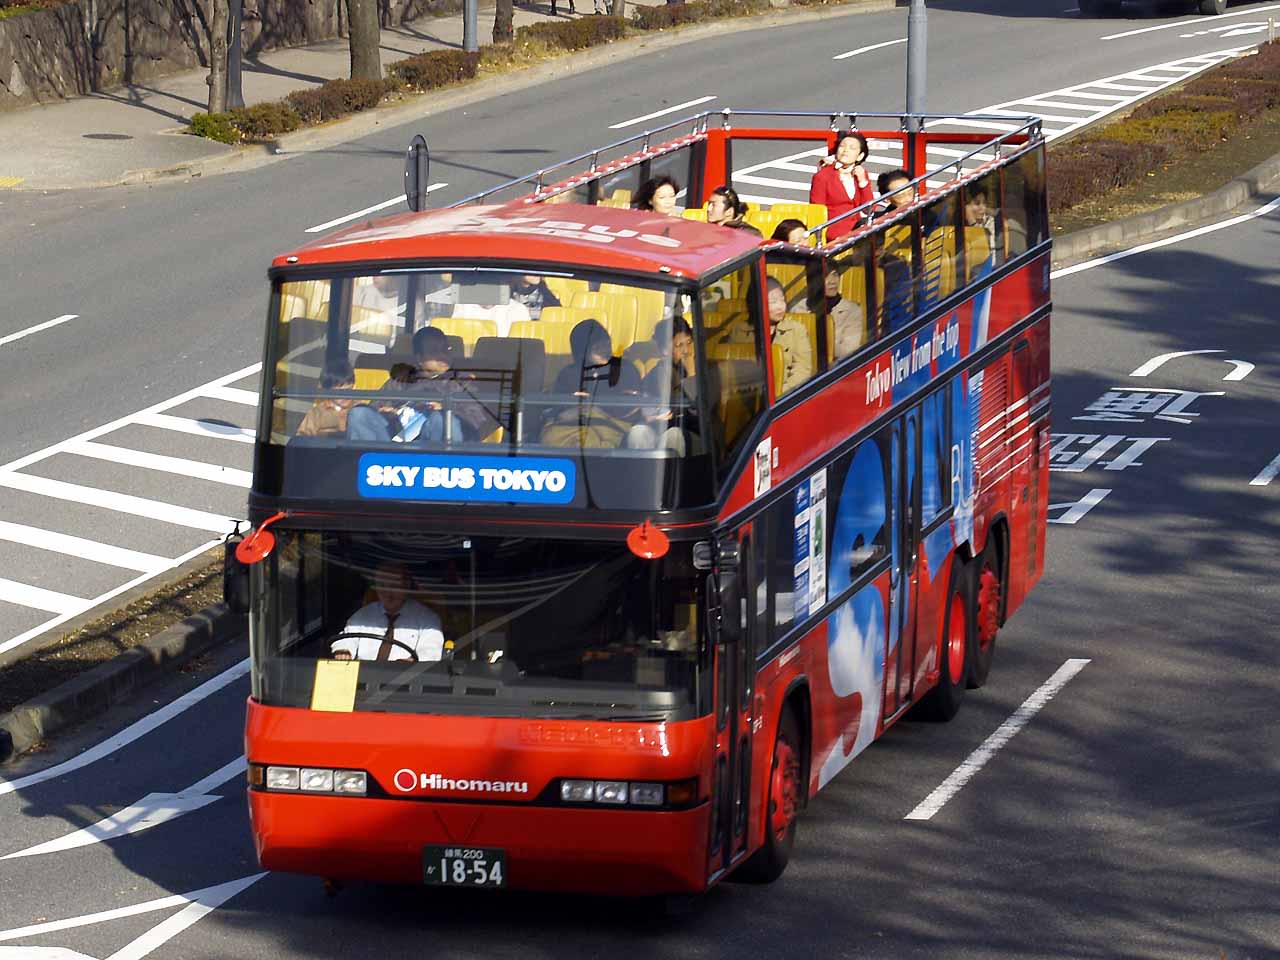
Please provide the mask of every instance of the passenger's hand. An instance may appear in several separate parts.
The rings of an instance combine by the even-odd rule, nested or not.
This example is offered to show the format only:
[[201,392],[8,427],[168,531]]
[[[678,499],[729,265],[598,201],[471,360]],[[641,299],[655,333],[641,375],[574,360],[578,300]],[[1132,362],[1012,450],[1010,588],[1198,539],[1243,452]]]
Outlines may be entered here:
[[865,187],[869,182],[869,177],[864,167],[858,163],[853,168],[853,174],[858,185]]

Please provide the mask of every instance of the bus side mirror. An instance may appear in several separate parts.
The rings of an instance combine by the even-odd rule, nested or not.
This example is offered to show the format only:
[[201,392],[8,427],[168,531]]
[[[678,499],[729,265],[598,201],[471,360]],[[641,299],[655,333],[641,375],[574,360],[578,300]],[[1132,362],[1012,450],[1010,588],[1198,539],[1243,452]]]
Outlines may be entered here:
[[232,612],[238,615],[248,614],[249,609],[250,586],[249,579],[249,567],[238,560],[236,556],[236,549],[243,538],[237,533],[228,537],[224,544],[223,571],[223,588],[224,600]]

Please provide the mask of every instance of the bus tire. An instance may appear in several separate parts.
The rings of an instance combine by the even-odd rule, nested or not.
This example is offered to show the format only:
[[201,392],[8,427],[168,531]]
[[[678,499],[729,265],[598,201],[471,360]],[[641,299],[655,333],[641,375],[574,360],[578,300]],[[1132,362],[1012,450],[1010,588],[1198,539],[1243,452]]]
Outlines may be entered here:
[[1210,16],[1224,14],[1226,7],[1226,0],[1200,0],[1199,5],[1199,10],[1202,15]]
[[1084,17],[1097,18],[1107,16],[1115,16],[1119,14],[1121,6],[1119,0],[1079,0],[1078,4],[1080,12]]
[[987,544],[975,565],[973,618],[974,622],[973,630],[974,646],[967,684],[969,688],[979,688],[986,683],[994,657],[1003,599],[1003,576],[994,538],[989,536]]
[[766,809],[765,836],[763,845],[734,871],[733,880],[761,884],[774,882],[785,870],[795,842],[798,816],[802,801],[801,772],[804,768],[800,727],[792,708],[786,705],[781,715],[774,745],[769,780],[769,797]]
[[959,710],[972,669],[974,637],[972,590],[970,580],[970,566],[957,557],[953,560],[953,567],[940,643],[940,673],[938,684],[920,701],[920,712],[923,718],[943,722],[951,720]]

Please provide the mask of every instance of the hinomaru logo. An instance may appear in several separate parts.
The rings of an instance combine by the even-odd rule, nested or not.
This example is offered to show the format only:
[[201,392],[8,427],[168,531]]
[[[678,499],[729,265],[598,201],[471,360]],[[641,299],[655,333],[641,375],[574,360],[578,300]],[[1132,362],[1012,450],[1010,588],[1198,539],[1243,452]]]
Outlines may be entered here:
[[481,779],[458,779],[446,777],[438,773],[419,773],[411,769],[403,768],[395,773],[393,780],[395,786],[400,792],[409,793],[415,789],[483,793],[529,793],[529,784],[525,781],[512,781]]

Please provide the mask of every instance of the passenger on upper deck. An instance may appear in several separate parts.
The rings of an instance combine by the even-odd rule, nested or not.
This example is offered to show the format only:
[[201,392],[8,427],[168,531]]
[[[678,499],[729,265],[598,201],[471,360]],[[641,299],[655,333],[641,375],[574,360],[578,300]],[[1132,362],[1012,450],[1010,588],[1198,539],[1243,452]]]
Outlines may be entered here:
[[988,261],[993,251],[1002,249],[1002,237],[999,224],[989,208],[985,187],[980,185],[969,187],[966,192],[964,207],[966,264],[972,270]]
[[[298,436],[320,436],[328,434],[341,434],[346,432],[348,412],[354,402],[354,398],[317,398],[297,429]],[[321,390],[330,391],[355,389],[355,373],[350,363],[343,360],[322,372],[319,384]]]
[[877,179],[877,185],[880,196],[881,204],[877,208],[877,217],[892,213],[910,204],[914,200],[913,191],[905,189],[911,180],[909,173],[903,169],[899,168],[881,173]]
[[788,218],[779,222],[770,239],[797,245],[808,245],[807,227],[803,221],[793,218]]
[[[869,153],[867,141],[862,134],[846,130],[838,135],[828,157],[823,159],[822,165],[812,179],[809,202],[827,205],[828,218],[833,218],[872,201],[874,197],[868,173],[862,165]],[[827,229],[827,242],[832,241],[853,231],[858,225],[857,218],[850,217]]]
[[[824,283],[825,314],[831,319],[834,336],[833,350],[835,359],[839,359],[850,355],[866,342],[867,334],[864,310],[859,304],[843,297],[841,293],[841,279],[849,266],[828,260]],[[822,314],[822,309],[813,309],[815,313]]]
[[788,393],[812,377],[814,369],[813,354],[808,334],[800,323],[786,316],[788,306],[783,285],[775,277],[769,277],[767,283],[767,303],[772,342],[781,346],[783,367],[781,394]]
[[653,449],[659,445],[658,434],[661,430],[661,445],[683,457],[692,445],[698,453],[700,428],[697,410],[697,373],[691,326],[682,318],[673,318],[669,357],[661,360],[642,381],[641,390],[645,396],[660,399],[661,406],[643,413],[647,422],[631,427],[625,445],[632,449]]
[[713,225],[736,226],[741,222],[747,211],[747,205],[741,201],[736,191],[727,185],[721,185],[713,190],[705,203],[706,222]]
[[666,175],[646,180],[641,186],[633,203],[634,209],[651,211],[662,215],[679,216],[676,206],[676,198],[680,189],[678,183],[671,177]]
[[407,566],[397,561],[384,561],[377,566],[372,585],[377,599],[355,611],[342,632],[362,635],[336,639],[331,646],[332,658],[340,660],[391,660],[438,661],[442,658],[444,639],[439,616],[419,601],[405,596],[413,584]]
[[358,278],[355,283],[352,302],[356,306],[369,308],[393,316],[404,311],[406,280],[403,276],[383,274],[365,278]]
[[570,332],[571,361],[556,377],[552,391],[561,397],[575,397],[577,401],[552,410],[542,430],[541,442],[550,445],[592,448],[621,446],[630,430],[639,400],[640,384],[635,367],[612,356],[612,341],[607,329],[595,319],[583,319]]
[[532,320],[539,320],[543,308],[551,306],[562,306],[559,299],[550,289],[541,275],[523,275],[518,281],[511,284],[510,293],[511,300],[524,305],[527,309]]

